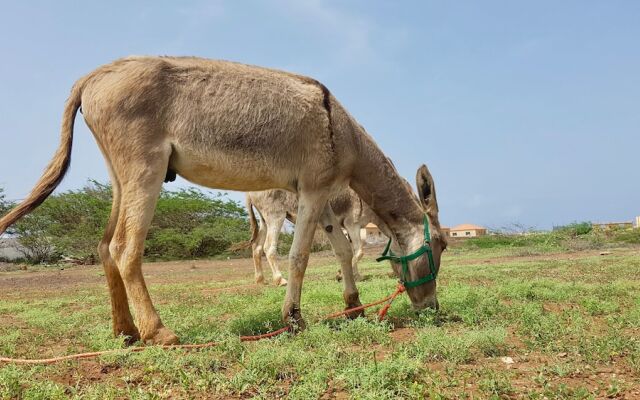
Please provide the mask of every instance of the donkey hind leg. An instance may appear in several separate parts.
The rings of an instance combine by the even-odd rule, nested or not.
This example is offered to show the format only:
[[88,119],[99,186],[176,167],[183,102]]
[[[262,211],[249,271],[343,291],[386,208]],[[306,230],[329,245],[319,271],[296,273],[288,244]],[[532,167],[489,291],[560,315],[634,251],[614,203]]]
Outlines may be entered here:
[[143,277],[141,269],[145,238],[153,216],[154,210],[165,175],[168,156],[167,158],[157,157],[152,162],[147,158],[147,165],[135,166],[128,166],[138,172],[137,178],[126,181],[121,181],[122,197],[121,209],[113,239],[110,246],[110,250],[115,259],[126,287],[127,292],[133,303],[138,327],[142,339],[145,343],[166,345],[179,343],[177,336],[163,325],[158,314],[153,305]]
[[298,211],[293,241],[289,256],[289,280],[282,311],[283,320],[291,325],[295,329],[304,330],[305,324],[300,311],[301,290],[305,271],[308,263],[310,251],[316,227],[319,221],[320,215],[327,201],[329,192],[308,192],[300,191],[298,201]]
[[115,262],[109,250],[109,246],[114,234],[115,229],[119,214],[120,202],[120,195],[116,179],[112,176],[113,200],[111,214],[105,230],[103,238],[98,246],[98,250],[103,266],[109,289],[112,309],[112,317],[113,331],[115,336],[121,335],[125,337],[127,344],[131,344],[140,339],[140,334],[134,323],[129,307],[125,287]]
[[272,218],[266,223],[267,229],[266,237],[264,247],[266,257],[272,271],[273,282],[277,286],[286,286],[288,281],[283,278],[277,263],[277,248],[278,238],[286,217],[285,215],[279,216]]
[[[320,218],[320,223],[328,237],[334,250],[336,256],[340,262],[344,286],[344,290],[343,295],[347,309],[360,306],[359,294],[355,282],[352,266],[353,255],[351,246],[348,240],[341,230],[338,219],[335,216],[330,206],[327,204],[324,209]],[[350,313],[348,317],[353,319],[364,314],[364,310]]]
[[255,276],[255,280],[257,284],[264,284],[265,282],[262,265],[262,257],[264,253],[264,246],[266,234],[266,229],[264,221],[259,226],[258,235],[254,243],[252,243],[252,253],[254,265]]
[[351,240],[351,245],[353,253],[352,266],[353,274],[356,282],[361,281],[362,277],[358,269],[358,263],[363,257],[363,244],[360,235],[360,227],[356,224],[351,223],[347,227],[347,231]]

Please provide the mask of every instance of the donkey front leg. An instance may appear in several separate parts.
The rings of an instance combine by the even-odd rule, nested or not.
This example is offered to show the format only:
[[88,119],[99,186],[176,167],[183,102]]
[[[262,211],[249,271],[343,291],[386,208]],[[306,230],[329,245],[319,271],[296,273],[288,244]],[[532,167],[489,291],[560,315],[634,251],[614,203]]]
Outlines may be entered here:
[[[330,206],[327,204],[323,211],[320,219],[320,223],[328,237],[334,250],[336,256],[340,262],[344,287],[343,295],[347,309],[353,308],[362,305],[359,299],[359,293],[356,286],[352,265],[353,252],[350,243],[342,231],[338,220],[335,216]],[[348,314],[349,319],[364,315],[364,311],[360,310]]]
[[291,325],[295,329],[303,330],[306,326],[301,316],[300,305],[302,284],[306,268],[308,263],[310,250],[313,240],[315,230],[320,216],[328,198],[328,193],[316,193],[299,192],[298,213],[293,241],[289,256],[289,279],[285,299],[282,310],[283,320]]

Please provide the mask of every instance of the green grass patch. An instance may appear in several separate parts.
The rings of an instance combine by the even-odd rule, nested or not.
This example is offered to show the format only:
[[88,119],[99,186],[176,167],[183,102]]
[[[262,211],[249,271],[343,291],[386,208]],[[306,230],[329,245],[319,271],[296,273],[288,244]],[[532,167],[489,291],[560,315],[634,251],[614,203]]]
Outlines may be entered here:
[[[542,238],[528,238],[529,243],[516,246],[455,249],[446,255],[438,282],[439,311],[414,312],[406,295],[398,297],[384,322],[377,321],[372,310],[365,319],[325,321],[325,315],[343,308],[342,285],[334,281],[336,262],[309,268],[303,291],[302,311],[309,328],[304,333],[242,344],[237,336],[263,333],[283,326],[279,318],[285,288],[247,286],[251,277],[226,281],[156,284],[150,289],[162,319],[187,343],[219,342],[218,346],[196,351],[149,349],[139,353],[121,351],[92,360],[47,366],[0,365],[0,399],[80,398],[85,399],[215,398],[310,399],[338,397],[360,399],[485,398],[591,398],[630,395],[640,376],[640,262],[631,249],[603,257],[576,253],[558,258]],[[112,338],[108,295],[103,287],[92,286],[70,291],[50,292],[0,299],[0,354],[15,357],[41,357],[124,347],[121,339]],[[390,266],[365,259],[359,268],[369,278],[358,284],[363,304],[391,294],[397,285],[387,274]],[[597,385],[578,383],[594,374],[601,378]],[[520,369],[510,369],[500,358],[511,357]],[[544,255],[529,257],[522,250]]]

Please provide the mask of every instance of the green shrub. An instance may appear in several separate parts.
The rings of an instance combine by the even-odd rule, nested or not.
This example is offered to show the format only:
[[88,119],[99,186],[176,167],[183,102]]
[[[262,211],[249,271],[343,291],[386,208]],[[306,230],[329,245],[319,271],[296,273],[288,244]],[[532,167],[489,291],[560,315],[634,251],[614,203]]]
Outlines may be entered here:
[[640,229],[634,229],[630,230],[623,230],[617,231],[613,233],[613,241],[620,242],[632,244],[640,244]]
[[278,254],[283,255],[288,255],[293,241],[293,233],[281,233],[279,237],[277,248]]
[[590,222],[575,222],[567,225],[555,226],[551,232],[527,232],[519,234],[509,234],[501,233],[466,239],[456,245],[463,250],[510,248],[521,248],[525,251],[531,250],[538,251],[579,250],[602,248],[605,244],[614,242],[640,244],[640,230],[614,230],[610,231],[594,230]]
[[[162,190],[157,203],[156,211],[147,236],[144,253],[147,257],[165,259],[198,258],[215,256],[226,252],[230,246],[249,240],[249,228],[244,207],[220,194],[214,195],[192,188],[173,191]],[[63,255],[79,259],[87,264],[98,261],[97,246],[103,235],[104,228],[111,212],[112,193],[110,186],[91,180],[84,188],[52,195],[32,213],[26,216],[13,227],[13,233],[17,234],[20,242],[27,250],[25,256],[33,263],[45,262],[49,263],[56,262]],[[9,206],[0,190],[0,208],[6,210]]]
[[574,237],[589,234],[593,229],[591,222],[584,222],[574,222],[566,225],[560,226],[554,226],[553,231],[562,233],[566,235]]
[[487,235],[474,238],[465,239],[462,245],[463,248],[476,249],[488,249],[510,247],[541,247],[552,248],[559,247],[563,236],[551,232],[534,232],[530,233],[510,235],[504,234]]

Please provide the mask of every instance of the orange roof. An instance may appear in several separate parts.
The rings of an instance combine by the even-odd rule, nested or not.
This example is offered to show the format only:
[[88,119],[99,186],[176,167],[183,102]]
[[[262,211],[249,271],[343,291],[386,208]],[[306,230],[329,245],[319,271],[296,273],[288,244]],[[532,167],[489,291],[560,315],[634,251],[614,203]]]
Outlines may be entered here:
[[485,230],[486,228],[477,225],[469,224],[461,224],[451,228],[451,231],[457,231],[476,230]]

